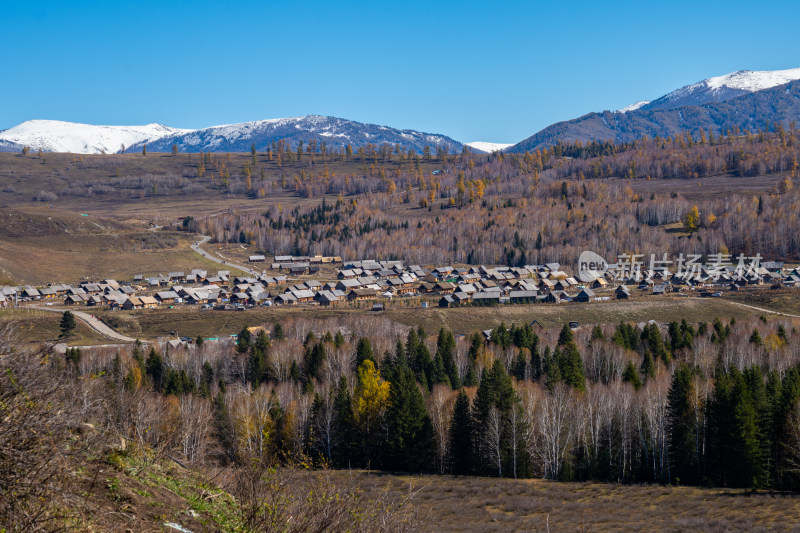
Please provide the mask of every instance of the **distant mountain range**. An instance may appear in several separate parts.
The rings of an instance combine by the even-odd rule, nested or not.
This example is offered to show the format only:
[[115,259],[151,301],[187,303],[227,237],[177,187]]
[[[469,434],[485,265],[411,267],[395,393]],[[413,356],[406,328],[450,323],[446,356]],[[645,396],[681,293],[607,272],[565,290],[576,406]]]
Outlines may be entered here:
[[427,144],[433,149],[443,147],[460,151],[464,144],[447,136],[362,123],[333,117],[311,115],[303,117],[265,120],[218,126],[195,130],[178,129],[156,124],[141,126],[101,126],[46,120],[30,120],[0,133],[0,151],[19,151],[24,146],[49,152],[98,153],[140,152],[145,144],[150,152],[169,152],[175,144],[181,152],[248,152],[254,142],[258,151],[265,151],[275,141],[283,139],[293,148],[301,141],[305,144],[315,140],[318,145],[325,143],[328,148],[341,148],[349,144],[355,148],[369,144],[380,145],[386,143],[421,152]]
[[651,101],[643,100],[619,110],[590,113],[578,118],[553,124],[515,145],[486,142],[462,143],[444,135],[399,129],[326,116],[312,115],[301,117],[254,121],[192,130],[178,129],[156,124],[141,126],[101,126],[46,120],[31,120],[0,132],[0,152],[18,152],[25,146],[50,152],[95,153],[139,152],[145,144],[151,152],[170,152],[174,144],[181,152],[247,152],[254,142],[257,150],[264,151],[276,141],[283,140],[291,147],[312,142],[332,148],[341,148],[349,144],[355,148],[369,144],[380,145],[387,143],[420,152],[428,145],[432,149],[447,147],[452,153],[468,146],[474,151],[489,153],[497,151],[521,152],[554,145],[558,142],[587,142],[591,140],[625,142],[645,137],[669,136],[685,132],[712,131],[719,134],[729,128],[756,130],[775,122],[786,124],[800,119],[800,68],[775,71],[740,71],[708,79],[683,87]]
[[689,131],[695,133],[702,129],[719,133],[736,126],[742,129],[756,130],[775,122],[786,124],[800,119],[800,81],[800,68],[777,71],[740,71],[722,76],[710,78],[681,88],[652,101],[641,101],[614,112],[610,111],[591,113],[575,119],[553,124],[508,149],[512,152],[522,152],[553,145],[559,142],[582,142],[611,140],[617,142],[625,142],[644,137],[669,136]]

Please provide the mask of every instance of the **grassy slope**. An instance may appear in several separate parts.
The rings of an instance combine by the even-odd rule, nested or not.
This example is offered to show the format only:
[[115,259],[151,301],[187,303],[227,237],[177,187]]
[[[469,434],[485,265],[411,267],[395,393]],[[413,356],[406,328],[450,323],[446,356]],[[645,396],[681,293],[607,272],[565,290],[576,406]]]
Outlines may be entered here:
[[[790,494],[772,494],[691,487],[550,482],[546,481],[428,475],[418,476],[333,471],[328,473],[334,482],[344,486],[354,482],[367,498],[401,499],[415,492],[408,505],[418,521],[415,531],[468,533],[475,532],[538,531],[557,531],[788,531],[800,527],[800,499]],[[198,472],[138,449],[113,449],[100,459],[90,459],[70,474],[85,496],[85,512],[79,524],[82,530],[107,531],[129,528],[135,531],[165,531],[164,522],[176,523],[194,532],[239,531],[241,526],[237,502]]]
[[728,531],[790,531],[800,527],[800,499],[793,495],[752,494],[747,492],[693,487],[679,487],[652,485],[622,485],[591,483],[569,483],[528,480],[442,476],[394,476],[378,474],[364,478],[361,485],[366,491],[388,490],[401,494],[421,488],[412,503],[422,524],[420,531],[440,533],[451,532],[464,533],[522,531],[549,531],[564,531],[627,532]]
[[55,343],[65,342],[69,345],[77,345],[104,344],[110,341],[87,326],[82,321],[77,321],[78,326],[76,332],[67,339],[60,339],[60,326],[61,314],[36,310],[20,309],[0,309],[0,328],[11,322],[15,323],[15,334],[20,341],[26,344]]
[[206,481],[200,473],[183,467],[167,459],[155,458],[151,453],[137,449],[113,448],[101,457],[89,457],[69,474],[85,498],[81,506],[72,510],[80,515],[70,520],[81,531],[174,531],[164,523],[177,524],[195,533],[227,531],[242,531],[235,502],[230,495]]
[[0,209],[0,284],[16,284],[75,283],[86,278],[95,280],[110,278],[129,280],[136,274],[150,275],[179,270],[186,271],[197,268],[215,271],[223,267],[196,254],[190,248],[197,236],[175,231],[150,231],[139,224],[122,222],[100,217],[82,217],[69,212],[38,209],[23,210]]
[[[723,299],[711,299],[643,297],[625,301],[593,302],[593,303],[509,305],[494,307],[468,307],[452,309],[441,309],[435,306],[425,310],[412,302],[406,308],[403,301],[396,301],[381,315],[408,326],[422,326],[431,333],[444,326],[458,333],[465,333],[492,328],[504,321],[507,325],[528,323],[537,320],[545,327],[558,327],[569,321],[577,321],[583,326],[596,323],[615,324],[621,321],[638,322],[654,319],[659,322],[686,319],[692,323],[711,320],[715,317],[725,318],[758,315],[757,311],[735,305]],[[98,316],[120,332],[130,336],[145,338],[167,336],[176,331],[182,336],[194,336],[215,337],[238,333],[243,326],[269,324],[292,317],[315,319],[369,313],[368,307],[361,308],[281,307],[253,309],[242,312],[226,311],[201,311],[183,308],[134,311],[97,312]]]

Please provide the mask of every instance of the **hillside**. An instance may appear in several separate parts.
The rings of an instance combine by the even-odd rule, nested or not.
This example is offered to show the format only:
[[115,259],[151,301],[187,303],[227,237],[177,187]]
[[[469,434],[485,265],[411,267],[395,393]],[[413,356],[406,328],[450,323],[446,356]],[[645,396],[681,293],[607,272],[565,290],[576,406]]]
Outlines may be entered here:
[[83,124],[51,120],[29,120],[0,133],[0,151],[19,151],[24,145],[34,150],[40,149],[45,152],[60,152],[86,154],[101,153],[117,153],[127,146],[168,135],[183,133],[189,131],[169,127],[158,124],[150,124],[142,126],[112,126]]
[[259,151],[264,151],[280,140],[293,148],[299,143],[324,145],[329,149],[341,149],[350,144],[354,149],[370,144],[378,146],[386,143],[421,152],[427,146],[432,149],[443,148],[460,151],[463,144],[446,136],[412,130],[403,130],[372,124],[366,124],[339,118],[314,115],[302,117],[264,120],[217,126],[195,130],[173,128],[157,124],[141,126],[104,126],[49,120],[29,120],[0,133],[0,151],[19,152],[25,145],[34,151],[86,154],[141,152],[145,144],[149,152],[171,152],[174,144],[182,152],[249,152],[254,143]]
[[680,107],[702,105],[708,103],[727,101],[733,98],[785,84],[800,79],[800,68],[774,71],[753,71],[743,70],[721,76],[712,77],[676,90],[651,102],[643,102],[640,108],[649,110],[672,109]]
[[523,152],[554,145],[560,142],[568,143],[611,140],[617,143],[628,142],[645,137],[668,137],[686,132],[713,131],[716,135],[732,129],[756,131],[774,123],[789,125],[800,118],[800,81],[794,81],[787,84],[743,95],[721,102],[684,106],[671,109],[650,109],[646,106],[627,112],[610,112],[590,113],[573,120],[555,123],[508,149],[511,152]]

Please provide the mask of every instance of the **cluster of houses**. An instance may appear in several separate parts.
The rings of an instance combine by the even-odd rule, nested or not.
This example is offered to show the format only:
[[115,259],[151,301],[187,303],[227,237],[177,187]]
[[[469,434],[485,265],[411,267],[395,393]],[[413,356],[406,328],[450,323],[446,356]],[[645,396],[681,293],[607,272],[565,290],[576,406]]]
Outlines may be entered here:
[[[282,256],[276,256],[270,266],[272,270],[282,270],[294,276],[310,274],[316,274],[321,271],[321,266],[326,264],[341,263],[342,261],[341,257],[335,256],[324,256],[320,255],[312,256],[300,256],[284,255]],[[250,263],[265,263],[267,258],[263,255],[251,255],[247,258]]]
[[[53,284],[43,287],[0,287],[0,307],[22,302],[45,300],[61,301],[65,305],[107,306],[112,309],[143,309],[183,304],[222,309],[242,309],[255,306],[311,304],[326,306],[369,300],[383,302],[398,297],[419,296],[425,305],[434,300],[441,307],[530,303],[586,302],[612,298],[627,299],[633,290],[654,294],[697,289],[703,297],[720,294],[712,291],[727,288],[737,290],[744,285],[800,286],[800,267],[786,270],[781,262],[764,263],[744,276],[735,271],[713,272],[700,270],[689,275],[672,274],[664,270],[656,271],[638,270],[622,278],[614,269],[586,284],[564,272],[558,263],[520,267],[494,267],[475,266],[467,268],[447,266],[428,268],[396,261],[345,261],[331,280],[301,279],[290,275],[231,276],[229,271],[210,272],[198,269],[149,277],[137,276],[129,283],[109,279],[98,282],[85,281],[77,285]],[[285,265],[296,265],[298,257],[284,256],[273,270],[283,271]]]

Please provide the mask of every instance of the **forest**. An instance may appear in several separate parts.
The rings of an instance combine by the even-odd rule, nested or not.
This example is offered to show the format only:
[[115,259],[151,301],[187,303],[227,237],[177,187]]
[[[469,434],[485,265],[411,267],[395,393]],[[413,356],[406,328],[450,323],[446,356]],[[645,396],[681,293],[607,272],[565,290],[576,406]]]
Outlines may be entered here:
[[235,343],[205,341],[184,349],[136,344],[130,350],[68,349],[66,356],[48,358],[50,371],[64,376],[63,385],[88,405],[99,399],[105,407],[94,413],[98,425],[109,426],[137,442],[192,464],[248,464],[255,459],[338,468],[364,468],[401,472],[642,483],[686,484],[797,491],[800,454],[800,355],[796,320],[755,318],[694,324],[685,322],[632,324],[546,331],[526,324],[496,327],[488,340],[480,333],[459,337],[446,330],[426,332],[372,316],[330,319],[291,319],[262,328],[243,329]]
[[[796,131],[777,125],[759,132],[730,131],[720,137],[712,132],[642,140],[616,145],[609,142],[562,144],[528,153],[476,156],[466,151],[456,155],[444,153],[422,155],[371,148],[352,155],[350,169],[358,165],[359,173],[335,174],[320,157],[303,168],[257,186],[264,198],[283,190],[307,199],[322,198],[285,208],[279,203],[268,203],[264,210],[232,211],[199,218],[187,229],[211,235],[216,241],[251,243],[268,254],[336,255],[348,258],[402,259],[410,263],[431,264],[461,263],[522,265],[553,261],[572,263],[585,248],[609,257],[624,253],[741,253],[779,259],[800,257],[797,215],[800,193],[794,186],[800,156]],[[773,184],[757,194],[714,189],[691,200],[655,185],[666,180],[693,180],[703,192],[703,181],[722,176],[733,184],[742,179],[754,186],[773,175]],[[688,235],[664,230],[679,225],[696,206],[700,223]],[[432,173],[420,171],[420,160],[438,163],[442,168]]]

